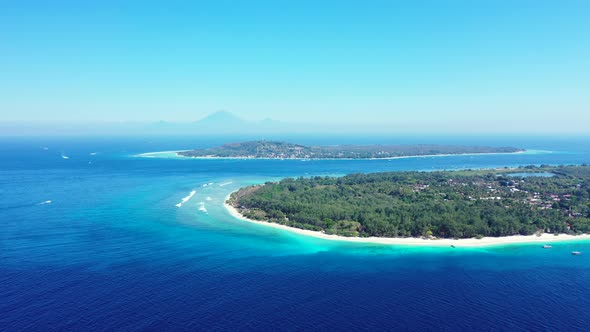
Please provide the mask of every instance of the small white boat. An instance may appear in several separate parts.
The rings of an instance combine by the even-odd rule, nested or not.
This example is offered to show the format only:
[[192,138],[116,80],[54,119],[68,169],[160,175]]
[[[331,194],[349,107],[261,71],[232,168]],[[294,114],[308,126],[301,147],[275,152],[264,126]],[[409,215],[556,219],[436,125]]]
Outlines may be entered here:
[[571,254],[574,255],[581,255],[581,252],[579,251],[572,251]]
[[552,246],[550,245],[545,244],[544,246],[543,244],[543,248],[546,249],[552,248]]
[[69,157],[63,154],[60,156],[64,159],[69,159]]

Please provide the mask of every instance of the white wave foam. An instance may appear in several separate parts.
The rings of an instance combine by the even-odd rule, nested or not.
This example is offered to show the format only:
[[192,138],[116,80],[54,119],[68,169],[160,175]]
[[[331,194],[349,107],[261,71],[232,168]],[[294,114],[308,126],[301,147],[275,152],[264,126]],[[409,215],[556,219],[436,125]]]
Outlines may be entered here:
[[230,182],[227,182],[219,184],[220,187],[226,186],[227,185],[232,184],[231,180]]
[[212,198],[208,196],[209,197],[206,197],[207,202],[208,201],[211,201],[212,199]]
[[51,200],[47,200],[47,201],[42,202],[37,205],[40,205],[50,204],[53,202]]
[[183,198],[180,203],[179,203],[174,206],[180,207],[189,200],[196,194],[196,191],[194,190],[192,191],[191,191],[189,195]]

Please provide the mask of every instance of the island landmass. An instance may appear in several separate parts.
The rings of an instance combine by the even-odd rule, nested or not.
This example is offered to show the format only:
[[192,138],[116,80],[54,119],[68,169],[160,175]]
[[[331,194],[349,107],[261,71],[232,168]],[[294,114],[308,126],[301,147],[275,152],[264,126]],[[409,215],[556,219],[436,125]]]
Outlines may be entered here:
[[263,141],[254,141],[224,144],[218,147],[177,152],[179,156],[198,158],[243,158],[266,159],[383,159],[404,157],[473,154],[506,153],[514,153],[526,151],[524,149],[509,147],[470,146],[425,144],[411,145],[348,145],[326,146],[307,146],[276,141]]
[[575,166],[529,166],[513,169],[418,172],[396,172],[365,174],[353,174],[342,177],[319,177],[288,179],[240,189],[227,197],[226,206],[236,217],[329,239],[344,239],[360,242],[423,244],[422,239],[441,239],[430,243],[448,244],[459,239],[469,245],[498,243],[495,239],[502,238],[509,242],[529,242],[589,238],[590,228],[590,165]]

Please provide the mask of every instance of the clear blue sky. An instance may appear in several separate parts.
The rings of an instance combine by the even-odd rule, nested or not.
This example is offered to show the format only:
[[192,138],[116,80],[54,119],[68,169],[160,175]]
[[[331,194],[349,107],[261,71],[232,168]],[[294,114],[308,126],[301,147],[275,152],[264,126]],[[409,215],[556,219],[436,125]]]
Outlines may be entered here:
[[0,1],[0,121],[67,121],[74,122],[133,121],[190,121],[218,110],[227,110],[247,119],[273,118],[278,120],[355,123],[390,123],[396,128],[440,127],[455,130],[586,132],[590,123],[590,1],[555,0],[355,1],[153,1],[31,1]]

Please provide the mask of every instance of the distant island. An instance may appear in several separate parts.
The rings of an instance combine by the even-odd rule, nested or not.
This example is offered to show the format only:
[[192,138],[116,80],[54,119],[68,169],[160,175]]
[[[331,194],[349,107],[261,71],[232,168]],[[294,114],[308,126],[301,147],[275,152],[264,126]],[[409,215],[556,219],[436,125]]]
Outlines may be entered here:
[[[541,239],[547,239],[548,233],[572,235],[590,233],[590,165],[556,167],[545,166],[539,167],[531,166],[515,169],[420,172],[395,172],[364,174],[354,174],[342,177],[320,177],[289,179],[240,189],[229,196],[226,205],[237,216],[253,221],[266,222],[321,234],[356,238],[397,238],[464,239],[474,238],[536,235]],[[554,237],[562,239],[561,235]]]
[[226,144],[218,147],[178,152],[179,156],[201,158],[248,158],[271,159],[383,159],[401,157],[422,156],[499,153],[513,153],[525,151],[524,149],[508,147],[465,146],[420,144],[416,145],[350,145],[328,146],[307,146],[276,141],[263,140]]

